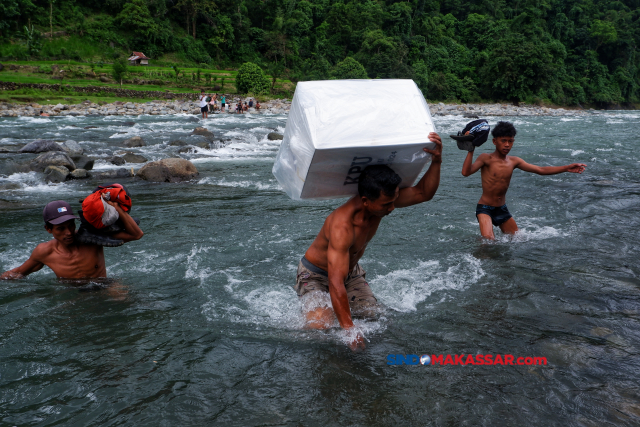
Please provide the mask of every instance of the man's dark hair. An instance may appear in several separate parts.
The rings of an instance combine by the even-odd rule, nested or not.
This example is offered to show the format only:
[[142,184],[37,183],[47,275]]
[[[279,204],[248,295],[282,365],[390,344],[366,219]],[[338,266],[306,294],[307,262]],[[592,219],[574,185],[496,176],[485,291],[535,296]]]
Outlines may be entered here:
[[515,137],[517,132],[515,128],[511,122],[499,121],[494,127],[492,131],[492,135],[494,138],[505,137]]
[[45,229],[49,230],[53,229],[53,224],[50,223],[45,221]]
[[369,200],[374,201],[378,199],[383,191],[386,196],[393,197],[395,194],[396,189],[402,180],[399,175],[394,172],[388,165],[371,165],[366,167],[359,177],[358,186],[358,192],[361,197],[367,197]]

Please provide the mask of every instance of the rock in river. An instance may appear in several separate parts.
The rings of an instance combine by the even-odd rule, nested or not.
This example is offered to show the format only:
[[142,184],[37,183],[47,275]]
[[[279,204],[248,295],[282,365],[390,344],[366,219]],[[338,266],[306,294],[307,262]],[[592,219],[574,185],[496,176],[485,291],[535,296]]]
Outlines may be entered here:
[[146,145],[143,139],[139,136],[135,136],[133,137],[128,139],[123,142],[123,145],[130,148],[135,147],[141,147]]
[[65,181],[69,175],[69,169],[63,166],[47,166],[44,171],[45,177],[45,181],[48,183],[59,183]]
[[206,128],[200,127],[196,127],[192,133],[190,134],[193,135],[199,135],[203,136],[209,140],[213,142],[214,136],[215,135]]
[[283,139],[283,135],[280,134],[275,132],[272,132],[267,135],[268,140],[281,140]]
[[191,179],[199,175],[195,166],[190,161],[179,158],[168,158],[158,161],[149,163],[144,166],[137,172],[137,176],[148,181],[159,182],[179,182]]
[[123,157],[115,155],[108,159],[108,160],[110,163],[118,166],[125,164],[126,162]]
[[144,163],[148,161],[148,159],[141,155],[135,154],[131,152],[127,152],[121,157],[128,163]]
[[44,140],[40,139],[32,142],[26,145],[17,152],[20,153],[38,153],[54,151],[65,151],[62,147],[52,140]]
[[108,170],[100,172],[92,172],[91,176],[95,179],[102,180],[112,179],[134,177],[132,169],[121,168],[119,169]]
[[63,143],[62,144],[61,148],[68,153],[71,157],[83,155],[84,149],[81,147],[79,143],[73,140],[68,140]]
[[71,157],[75,164],[76,168],[81,169],[89,170],[93,169],[94,163],[94,159],[84,155],[76,155],[78,156],[73,156]]
[[30,163],[30,167],[32,171],[40,172],[44,172],[47,166],[63,166],[71,171],[77,168],[72,160],[65,152],[47,152],[40,155]]
[[71,172],[68,176],[68,178],[73,179],[82,179],[89,178],[89,174],[88,174],[87,170],[78,168]]

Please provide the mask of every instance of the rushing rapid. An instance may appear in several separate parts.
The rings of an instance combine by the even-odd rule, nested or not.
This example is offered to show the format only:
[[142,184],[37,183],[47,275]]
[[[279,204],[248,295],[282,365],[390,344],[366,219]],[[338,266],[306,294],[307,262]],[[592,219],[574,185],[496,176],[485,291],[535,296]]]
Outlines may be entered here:
[[[8,425],[518,425],[635,425],[639,424],[640,321],[640,156],[635,136],[639,112],[610,112],[589,116],[488,118],[491,125],[509,118],[519,131],[511,154],[540,166],[587,163],[585,173],[541,176],[515,171],[506,202],[522,232],[509,239],[496,230],[496,242],[481,241],[474,210],[481,193],[479,174],[464,178],[460,172],[465,154],[446,135],[460,130],[467,120],[453,116],[433,117],[445,144],[440,188],[431,202],[395,211],[384,220],[361,261],[374,294],[385,307],[376,319],[355,321],[367,340],[366,352],[352,354],[344,344],[350,337],[338,328],[322,331],[304,330],[298,299],[293,289],[297,264],[329,213],[344,201],[291,201],[270,172],[280,142],[267,139],[268,132],[284,132],[286,115],[216,115],[205,121],[188,116],[0,118],[0,147],[12,152],[35,139],[77,140],[96,161],[95,171],[118,168],[107,160],[120,151],[133,151],[151,161],[178,155],[172,140],[185,137],[197,126],[207,127],[224,146],[179,154],[195,163],[200,175],[194,182],[157,184],[131,178],[123,179],[133,197],[132,215],[140,219],[145,238],[121,247],[105,249],[108,274],[115,282],[91,291],[58,281],[47,267],[23,280],[0,282],[0,423]],[[19,266],[37,244],[50,239],[42,225],[42,207],[50,200],[65,199],[75,207],[100,182],[93,179],[46,185],[40,174],[21,169],[34,155],[0,152],[0,271]],[[547,357],[547,366],[388,366],[388,354],[505,354]],[[123,139],[141,135],[148,145],[132,149],[122,148]],[[490,140],[475,153],[490,152]]]

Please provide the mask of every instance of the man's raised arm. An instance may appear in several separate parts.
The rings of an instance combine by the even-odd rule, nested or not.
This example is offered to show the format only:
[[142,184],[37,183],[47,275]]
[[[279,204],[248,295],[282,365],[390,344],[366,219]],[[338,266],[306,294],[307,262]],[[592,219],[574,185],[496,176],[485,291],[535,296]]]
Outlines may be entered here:
[[141,239],[144,234],[143,232],[136,223],[131,216],[122,209],[119,204],[109,201],[105,201],[109,204],[114,207],[117,211],[119,215],[119,219],[126,230],[113,234],[111,237],[115,239],[119,239],[127,242]]
[[549,166],[543,167],[535,165],[530,164],[519,158],[515,158],[517,159],[517,163],[515,167],[527,172],[535,173],[541,175],[550,175],[562,173],[566,172],[575,173],[581,173],[586,169],[586,164],[576,163],[571,164],[562,166]]
[[437,145],[431,150],[424,147],[424,151],[432,155],[431,164],[428,170],[421,179],[415,186],[406,188],[400,190],[398,199],[395,202],[395,207],[400,208],[418,204],[432,199],[438,189],[440,180],[442,144],[440,136],[434,132],[429,133],[429,140]]

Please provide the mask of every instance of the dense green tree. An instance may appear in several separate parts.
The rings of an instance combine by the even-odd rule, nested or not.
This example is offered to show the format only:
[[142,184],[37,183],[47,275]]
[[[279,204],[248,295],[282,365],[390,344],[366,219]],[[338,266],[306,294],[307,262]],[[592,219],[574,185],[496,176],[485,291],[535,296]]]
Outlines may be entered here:
[[257,65],[253,63],[247,62],[240,67],[236,76],[236,87],[239,93],[246,93],[250,92],[254,94],[264,94],[269,93],[271,85],[268,79],[261,68]]
[[331,71],[332,78],[337,79],[367,79],[368,77],[365,68],[356,60],[351,57],[347,57],[342,61],[337,64]]
[[597,1],[593,0],[423,0],[400,1],[358,0],[0,0],[0,57],[25,59],[30,56],[83,59],[79,53],[67,45],[43,42],[41,49],[35,48],[22,28],[28,25],[44,35],[62,29],[78,40],[85,38],[103,45],[105,60],[110,61],[112,51],[141,50],[155,59],[167,53],[182,63],[193,65],[206,64],[234,68],[246,62],[258,64],[272,74],[297,80],[340,78],[352,75],[375,78],[413,78],[424,93],[432,100],[474,100],[549,101],[573,105],[586,103],[603,105],[624,102],[640,102],[640,2],[636,0]]
[[121,58],[114,61],[112,68],[112,73],[111,71],[112,76],[115,81],[120,83],[120,86],[122,86],[122,81],[126,75],[128,71],[128,62],[126,58]]

